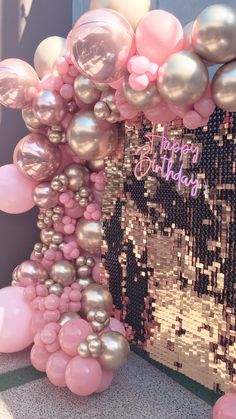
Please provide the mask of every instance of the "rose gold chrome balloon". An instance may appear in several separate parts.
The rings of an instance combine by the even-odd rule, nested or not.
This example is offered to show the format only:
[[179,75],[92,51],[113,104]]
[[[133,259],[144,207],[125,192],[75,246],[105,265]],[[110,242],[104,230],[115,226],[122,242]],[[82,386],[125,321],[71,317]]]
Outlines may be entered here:
[[78,191],[82,186],[90,184],[89,183],[89,171],[86,167],[81,164],[77,163],[73,163],[69,165],[64,169],[64,174],[67,176],[68,180],[68,188],[73,191]]
[[111,294],[107,289],[100,285],[95,283],[93,283],[85,288],[82,293],[81,308],[81,312],[83,316],[87,317],[87,314],[92,310],[94,311],[103,310],[107,313],[108,317],[111,314],[113,301],[112,298]]
[[123,91],[127,101],[138,109],[142,109],[143,110],[147,109],[152,108],[160,103],[161,99],[160,95],[157,89],[156,83],[152,83],[142,91],[137,91],[133,90],[129,84],[128,78],[127,76],[124,80],[123,85]]
[[74,81],[74,91],[77,98],[83,102],[87,104],[92,104],[99,100],[101,93],[102,92],[97,89],[96,89],[92,81],[86,77],[85,77],[81,75],[78,75]]
[[0,103],[5,106],[15,109],[21,109],[28,105],[31,102],[39,87],[39,80],[37,75],[34,69],[27,63],[19,59],[7,59],[0,62]]
[[103,170],[105,167],[105,163],[104,159],[99,159],[101,160],[92,160],[88,162],[87,163],[88,168],[92,171],[98,171],[96,172]]
[[50,143],[46,137],[40,134],[36,133],[32,133],[21,139],[17,145],[14,151],[14,157],[13,155],[14,162],[22,173],[35,181],[41,181],[46,180],[52,176],[60,166],[61,158],[61,153],[59,148]]
[[101,224],[99,221],[87,220],[83,218],[80,218],[77,224],[75,233],[77,241],[80,247],[85,250],[94,255],[100,255],[101,251],[101,245],[102,237],[101,228]]
[[126,19],[114,10],[104,9],[98,9],[87,12],[81,16],[73,28],[71,38],[71,47],[73,59],[75,64],[81,72],[92,80],[99,82],[106,83],[112,82],[122,77],[126,71],[126,65],[129,57],[133,55],[135,51],[134,42],[134,33],[132,27]]
[[225,63],[235,58],[236,58],[236,8],[228,5],[220,4],[215,4],[204,9],[195,20],[192,31],[192,45],[196,53],[209,62],[220,63]]
[[19,265],[16,273],[17,279],[17,280],[21,286],[25,286],[40,283],[44,283],[44,281],[48,279],[48,274],[47,272],[40,262],[32,260],[26,260]]
[[76,278],[76,272],[74,267],[72,263],[67,260],[61,260],[59,261],[54,263],[51,268],[50,273],[50,278],[54,280],[57,283],[63,286],[68,286],[72,284],[75,280]]
[[128,354],[129,356],[130,350],[129,345],[125,337],[121,333],[110,331],[112,332],[105,332],[101,334],[100,339],[102,343],[102,352],[98,360],[102,367],[106,369],[117,369],[127,362]]
[[56,125],[62,121],[65,116],[67,111],[65,102],[57,92],[49,90],[45,90],[40,92],[35,98],[33,104],[33,111],[37,119],[42,123],[48,125]]
[[212,91],[212,95],[216,105],[225,110],[231,112],[236,112],[236,97],[235,93],[236,89],[236,60],[235,60],[220,67],[217,71],[213,78],[211,87]]
[[97,120],[92,111],[79,111],[73,118],[67,130],[67,137],[68,143],[74,153],[82,159],[89,160],[101,159],[111,154],[117,145],[118,137],[117,130],[115,126],[106,122],[107,121]]
[[33,192],[33,199],[36,205],[37,205],[42,208],[47,209],[53,208],[57,205],[59,196],[58,192],[52,189],[49,183],[44,182],[36,186]]
[[29,129],[43,129],[47,127],[39,121],[34,114],[34,113],[31,107],[28,107],[22,110],[22,117],[26,125]]
[[160,94],[166,101],[178,106],[191,104],[197,101],[202,95],[206,89],[208,84],[208,71],[206,66],[196,54],[188,51],[183,51],[171,55],[163,65],[159,69],[157,81]]

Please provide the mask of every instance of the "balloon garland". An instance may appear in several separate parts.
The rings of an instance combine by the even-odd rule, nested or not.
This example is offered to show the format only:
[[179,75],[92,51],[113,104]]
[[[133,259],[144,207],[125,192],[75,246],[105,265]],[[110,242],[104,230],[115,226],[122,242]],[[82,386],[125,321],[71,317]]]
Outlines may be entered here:
[[[144,1],[134,14],[132,21],[135,30],[121,12],[128,18],[132,15],[126,2],[105,1],[106,8],[97,9],[104,1],[91,1],[91,10],[81,16],[67,38],[51,37],[41,41],[35,52],[35,69],[20,59],[5,59],[0,64],[0,103],[10,108],[22,110],[22,117],[30,133],[18,142],[14,151],[13,163],[0,167],[0,209],[11,214],[24,212],[37,205],[39,209],[37,225],[40,230],[40,242],[35,244],[31,257],[15,268],[11,287],[3,288],[0,293],[1,319],[0,352],[12,352],[20,350],[34,342],[31,352],[31,362],[39,371],[46,371],[49,381],[58,386],[66,386],[77,395],[86,395],[105,390],[111,383],[114,371],[126,361],[129,351],[124,328],[118,320],[112,318],[112,297],[108,290],[100,285],[101,221],[103,192],[105,187],[104,158],[115,152],[118,142],[118,128],[121,121],[138,117],[143,113],[151,122],[165,124],[181,117],[186,128],[193,129],[205,125],[217,105],[227,111],[236,111],[235,89],[236,85],[236,9],[226,5],[213,5],[202,11],[198,17],[183,28],[177,18],[164,10],[148,11],[150,1]],[[208,66],[215,63],[223,64],[209,83]]]

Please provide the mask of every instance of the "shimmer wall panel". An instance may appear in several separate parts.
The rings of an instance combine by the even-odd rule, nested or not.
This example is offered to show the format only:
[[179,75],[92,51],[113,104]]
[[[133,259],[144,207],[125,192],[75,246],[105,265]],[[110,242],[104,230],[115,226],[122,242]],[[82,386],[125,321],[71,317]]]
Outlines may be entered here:
[[150,358],[184,374],[211,389],[225,391],[232,387],[236,364],[235,315],[235,251],[236,235],[235,220],[236,198],[236,115],[217,110],[213,115],[207,127],[190,131],[177,124],[164,127],[159,126],[153,127],[144,120],[127,123],[118,154],[106,162],[107,183],[103,211],[103,277],[113,296],[116,313],[125,324],[130,340],[149,354]]

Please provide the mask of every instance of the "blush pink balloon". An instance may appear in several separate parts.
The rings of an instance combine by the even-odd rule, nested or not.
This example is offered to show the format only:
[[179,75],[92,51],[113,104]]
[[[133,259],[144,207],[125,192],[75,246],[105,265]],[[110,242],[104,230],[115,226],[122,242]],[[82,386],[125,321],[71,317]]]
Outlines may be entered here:
[[110,386],[112,382],[114,374],[112,370],[102,370],[102,376],[101,381],[97,389],[96,388],[96,393],[100,393],[108,389]]
[[228,393],[218,399],[213,408],[212,417],[214,419],[235,419],[236,417],[236,393]]
[[16,58],[7,59],[0,62],[0,103],[5,106],[10,108],[17,109],[21,109],[25,107],[30,103],[37,92],[39,85],[39,80],[37,75],[35,71],[28,63]]
[[35,311],[32,316],[31,327],[31,329],[34,336],[37,332],[39,332],[43,329],[46,324],[45,320],[44,319],[44,313],[39,311]]
[[31,327],[32,311],[29,304],[26,301],[24,297],[24,288],[18,287],[7,287],[0,290],[0,352],[7,353],[17,352],[26,348],[33,342],[33,335],[31,331]]
[[101,276],[100,261],[98,263],[97,261],[93,269],[92,274],[93,280],[98,283],[101,283]]
[[19,172],[14,164],[8,164],[0,167],[0,210],[1,210],[7,213],[14,214],[22,213],[29,210],[35,205],[33,199],[33,189],[35,188],[36,184]]
[[178,19],[170,13],[163,10],[153,10],[144,15],[138,24],[136,31],[136,46],[139,54],[148,58],[149,60],[158,64],[162,64],[166,60],[169,55],[181,50],[183,43],[183,29]]
[[65,215],[69,216],[73,218],[79,218],[83,216],[85,210],[83,206],[82,208],[78,203],[76,203],[70,208],[65,208]]
[[73,356],[77,354],[78,345],[82,342],[86,340],[88,334],[92,333],[92,329],[88,322],[82,319],[72,319],[65,324],[61,329],[59,335],[59,341],[62,349],[67,355]]
[[90,358],[83,358],[76,356],[67,365],[65,377],[66,383],[69,389],[74,393],[80,396],[87,396],[95,392],[98,388],[101,382],[102,378],[102,369],[98,361],[94,359]]
[[199,116],[199,113],[193,110],[189,110],[184,116],[183,119],[183,124],[184,124],[186,128],[191,129],[195,129],[201,126],[202,122],[202,118],[200,114]]
[[114,318],[111,318],[110,321],[109,326],[112,331],[121,333],[122,335],[126,337],[126,332],[124,327],[122,323],[118,320]]
[[38,370],[42,372],[45,372],[46,370],[47,362],[50,356],[50,354],[43,346],[33,345],[32,349],[31,350],[30,357],[32,365]]
[[71,359],[72,358],[61,350],[59,350],[50,356],[47,362],[46,369],[47,376],[51,383],[55,385],[60,387],[64,387],[66,386],[65,375],[66,368],[68,364]]
[[161,101],[156,107],[145,111],[145,115],[151,122],[158,123],[165,123],[170,122],[170,121],[175,119],[176,115],[172,112],[167,104],[163,101]]
[[216,106],[213,100],[209,97],[206,97],[204,96],[198,100],[194,105],[194,109],[203,117],[205,118],[210,116],[214,111]]
[[192,21],[190,22],[184,26],[183,30],[184,36],[183,44],[182,49],[185,50],[190,50],[188,49],[192,48],[192,29],[194,22],[195,21]]
[[192,110],[192,106],[190,105],[185,105],[181,106],[170,104],[168,104],[169,109],[176,115],[180,117],[181,119],[185,115],[187,111]]

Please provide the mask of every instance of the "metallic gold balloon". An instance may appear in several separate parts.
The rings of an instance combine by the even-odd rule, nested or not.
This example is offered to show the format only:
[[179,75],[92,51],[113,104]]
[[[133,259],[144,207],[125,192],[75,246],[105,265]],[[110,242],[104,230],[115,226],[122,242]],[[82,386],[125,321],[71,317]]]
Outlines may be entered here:
[[37,119],[42,123],[48,125],[56,125],[62,121],[65,116],[67,111],[66,106],[66,102],[62,98],[59,93],[55,91],[47,90],[43,90],[38,93],[33,102],[33,111]]
[[69,321],[76,318],[80,318],[79,314],[74,312],[66,312],[68,313],[63,313],[60,318],[58,322],[60,326],[63,326]]
[[90,285],[85,289],[84,289],[82,293],[81,308],[81,313],[86,317],[89,312],[90,311],[105,310],[107,314],[107,316],[110,316],[112,308],[112,304],[113,304],[111,293],[106,289],[100,285],[96,283]]
[[61,296],[63,292],[63,287],[59,284],[54,284],[50,286],[49,290],[49,294],[53,294],[59,296]]
[[42,208],[47,209],[55,207],[57,205],[59,196],[58,192],[52,189],[50,183],[48,183],[44,182],[39,184],[34,188],[33,195],[33,199],[36,205],[37,205]]
[[90,355],[89,349],[88,347],[88,343],[86,342],[81,342],[78,347],[77,352],[80,357],[85,358],[89,357]]
[[19,265],[16,273],[17,279],[18,282],[19,280],[20,285],[35,285],[38,283],[44,283],[44,281],[48,279],[48,273],[40,262],[32,260],[26,260]]
[[67,260],[62,260],[55,262],[52,266],[50,272],[50,277],[57,283],[63,286],[68,286],[72,284],[75,281],[76,277],[76,272],[74,267],[72,263]]
[[86,77],[82,76],[83,75],[78,75],[74,81],[74,91],[77,98],[83,102],[87,104],[91,104],[94,103],[100,99],[101,93],[102,92],[97,89],[96,89],[92,81]]
[[220,4],[215,4],[204,9],[195,20],[192,31],[192,45],[196,53],[206,60],[215,63],[225,63],[236,58],[236,50],[235,46],[236,42],[236,8],[228,5]]
[[109,107],[108,107],[106,103],[102,101],[99,101],[95,104],[94,109],[94,115],[99,119],[105,120],[109,117],[110,113]]
[[91,277],[87,278],[79,278],[77,281],[77,282],[80,286],[83,290],[84,289],[90,285],[94,283],[94,282]]
[[47,245],[49,245],[51,243],[52,237],[54,233],[54,230],[51,228],[43,228],[40,233],[40,238],[43,243]]
[[101,251],[101,245],[102,237],[101,224],[99,221],[89,220],[84,219],[86,218],[82,218],[78,220],[78,221],[75,232],[76,239],[79,245],[82,249],[87,251],[91,254],[96,255],[100,255]]
[[101,366],[106,369],[117,369],[127,362],[127,360],[130,350],[128,342],[123,335],[117,332],[105,332],[101,334],[100,339],[102,343],[102,352],[98,360]]
[[68,180],[68,188],[73,191],[78,191],[83,185],[87,185],[89,182],[89,171],[84,165],[77,163],[72,163],[64,169],[64,174],[67,176]]
[[31,133],[23,138],[17,145],[14,151],[13,159],[18,168],[22,173],[30,178],[35,181],[41,181],[46,180],[52,176],[56,171],[59,167],[61,162],[61,152],[59,148],[50,143],[46,137],[40,134],[36,133]]
[[66,52],[66,39],[58,36],[52,36],[47,38],[40,42],[35,51],[34,58],[34,66],[38,75],[41,78],[52,71],[54,63],[58,57],[64,56]]
[[188,51],[183,51],[171,55],[163,65],[159,69],[157,81],[160,94],[167,102],[178,106],[191,104],[197,101],[202,95],[206,89],[208,84],[208,71],[206,66],[196,54]]
[[90,354],[93,358],[98,358],[100,356],[102,349],[102,344],[101,340],[97,338],[92,340],[88,343],[88,347]]
[[99,159],[101,160],[91,160],[87,162],[87,164],[88,168],[92,171],[98,171],[96,172],[103,170],[105,167],[105,163],[104,159]]
[[94,86],[99,90],[102,91],[104,91],[111,88],[110,87],[107,83],[105,83],[93,81]]
[[74,116],[67,130],[67,139],[69,145],[76,155],[82,159],[89,160],[101,159],[111,154],[117,144],[118,138],[117,130],[115,126],[106,122],[106,121],[97,120],[92,111],[81,111]]
[[236,89],[236,61],[231,62],[226,64],[220,67],[215,74],[213,78],[211,87],[212,91],[212,95],[216,105],[225,110],[231,112],[236,112],[236,97],[235,93]]
[[161,99],[160,95],[158,92],[156,84],[154,82],[150,83],[150,85],[142,91],[137,91],[133,90],[129,84],[128,77],[125,77],[123,84],[123,91],[127,101],[138,109],[142,109],[143,110],[151,108],[160,103]]
[[40,122],[36,117],[32,109],[33,108],[28,107],[22,110],[22,117],[27,127],[28,127],[31,129],[41,129],[45,128],[45,125]]

